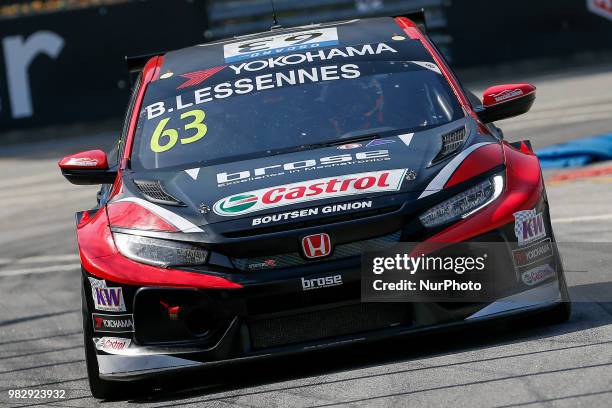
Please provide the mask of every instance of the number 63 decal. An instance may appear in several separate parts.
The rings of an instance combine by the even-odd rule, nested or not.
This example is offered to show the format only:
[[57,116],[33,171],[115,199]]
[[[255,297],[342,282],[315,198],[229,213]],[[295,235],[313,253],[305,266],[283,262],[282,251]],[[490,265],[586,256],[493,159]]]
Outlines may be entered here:
[[[206,116],[204,110],[191,110],[181,114],[180,119],[183,120],[191,117],[194,119],[184,125],[184,130],[187,131],[194,129],[195,133],[188,137],[179,138],[179,133],[177,129],[165,129],[165,127],[170,120],[170,118],[166,118],[161,120],[155,129],[150,142],[151,150],[156,153],[159,153],[167,151],[173,148],[180,139],[180,144],[188,144],[193,143],[203,138],[207,132],[207,125],[203,123]],[[166,142],[162,144],[162,139],[166,140]]]

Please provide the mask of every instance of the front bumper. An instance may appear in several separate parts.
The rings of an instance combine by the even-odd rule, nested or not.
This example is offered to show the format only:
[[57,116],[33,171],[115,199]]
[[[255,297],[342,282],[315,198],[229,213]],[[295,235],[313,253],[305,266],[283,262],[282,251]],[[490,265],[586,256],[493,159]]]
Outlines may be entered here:
[[[98,365],[101,378],[116,380],[134,380],[179,371],[237,363],[267,357],[291,354],[344,346],[395,337],[403,337],[443,331],[479,323],[484,321],[545,310],[563,301],[558,279],[543,285],[527,290],[516,295],[474,308],[475,312],[461,320],[444,322],[439,324],[398,326],[366,332],[340,336],[278,347],[255,350],[247,346],[244,320],[237,318],[232,321],[227,330],[215,345],[207,349],[195,347],[178,347],[142,346],[135,344],[123,351],[114,353],[98,352]],[[438,308],[435,304],[419,305],[421,313],[436,313]],[[228,345],[237,343],[246,345],[242,350],[236,350]]]
[[[482,321],[542,310],[568,300],[564,293],[563,271],[558,257],[551,257],[542,262],[553,264],[557,273],[530,287],[520,277],[521,273],[510,266],[506,277],[507,293],[493,302],[423,303],[361,303],[360,258],[337,260],[319,264],[321,268],[342,275],[343,285],[304,292],[300,284],[304,271],[298,269],[293,276],[255,281],[238,289],[202,289],[122,286],[126,309],[124,313],[133,315],[133,333],[93,333],[94,345],[103,337],[125,338],[130,340],[130,346],[121,350],[97,349],[97,357],[100,376],[105,379],[126,380],[158,375],[163,373],[232,363],[276,355],[291,354],[358,343],[399,336],[409,336],[474,324]],[[489,240],[492,236],[507,237],[514,224],[510,224],[483,236]],[[321,276],[322,270],[309,270],[309,276]],[[88,308],[97,312],[91,298],[87,297]],[[169,307],[180,304],[183,309],[171,313]],[[546,211],[547,231],[551,231]],[[510,257],[500,261],[512,264]],[[106,281],[106,287],[119,285]]]

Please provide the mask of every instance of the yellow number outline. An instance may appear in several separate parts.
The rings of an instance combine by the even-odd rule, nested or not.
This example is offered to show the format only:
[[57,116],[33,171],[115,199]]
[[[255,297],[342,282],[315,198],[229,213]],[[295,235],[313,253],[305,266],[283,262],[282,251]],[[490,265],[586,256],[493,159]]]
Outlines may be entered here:
[[[179,139],[179,132],[175,129],[164,129],[170,120],[170,118],[164,118],[159,122],[154,131],[150,141],[150,148],[155,153],[161,153],[169,150],[173,148],[180,139],[180,144],[188,144],[193,143],[203,138],[207,133],[208,127],[203,122],[206,117],[204,110],[196,109],[181,114],[180,119],[183,120],[190,117],[194,117],[192,121],[184,125],[184,130],[187,131],[193,129],[197,130],[195,134],[191,136],[182,138]],[[169,138],[168,143],[161,145],[159,142],[162,137],[166,137]]]
[[193,110],[181,114],[180,118],[184,119],[191,116],[195,119],[184,127],[185,130],[196,129],[196,133],[191,137],[185,138],[180,139],[181,144],[187,144],[195,142],[199,140],[205,136],[207,132],[207,125],[203,123],[206,116],[205,112],[202,110]]
[[[179,137],[177,129],[164,129],[164,128],[171,118],[165,118],[160,121],[155,130],[151,138],[150,145],[152,151],[156,153],[161,153],[171,149],[175,146],[177,142]],[[162,137],[169,137],[169,142],[163,146],[159,142]]]

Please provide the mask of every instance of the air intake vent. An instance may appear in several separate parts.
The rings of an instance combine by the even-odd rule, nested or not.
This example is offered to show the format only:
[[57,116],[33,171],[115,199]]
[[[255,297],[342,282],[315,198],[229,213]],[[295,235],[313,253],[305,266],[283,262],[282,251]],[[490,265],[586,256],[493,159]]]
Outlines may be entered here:
[[184,206],[184,204],[164,190],[162,185],[160,181],[134,180],[134,182],[140,191],[149,201],[161,204],[179,206]]
[[463,144],[465,139],[466,131],[464,127],[454,130],[445,134],[441,136],[442,140],[442,147],[440,151],[435,158],[431,162],[432,165],[437,163],[452,155],[458,151]]

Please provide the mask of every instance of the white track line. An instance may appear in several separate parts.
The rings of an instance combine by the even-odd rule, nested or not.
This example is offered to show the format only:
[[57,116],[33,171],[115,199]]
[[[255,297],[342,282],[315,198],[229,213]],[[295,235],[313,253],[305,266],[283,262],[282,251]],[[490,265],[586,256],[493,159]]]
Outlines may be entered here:
[[80,259],[78,255],[74,254],[67,254],[63,255],[48,255],[29,257],[17,259],[14,263],[19,264],[39,263],[62,262],[78,261]]
[[503,130],[518,130],[542,127],[553,125],[563,125],[587,122],[597,120],[612,119],[612,113],[608,112],[599,112],[601,113],[575,115],[571,115],[563,117],[553,118],[542,118],[530,119],[523,121],[514,121],[511,123],[501,125]]
[[577,217],[555,218],[552,219],[552,224],[569,223],[588,221],[593,221],[612,220],[612,214],[604,214],[600,215],[585,216]]
[[0,258],[0,265],[15,264],[25,264],[48,263],[54,263],[76,261],[80,259],[78,254],[62,254],[58,255],[49,255],[33,256],[13,259],[9,258]]
[[13,270],[0,271],[0,277],[5,277],[22,275],[39,274],[44,274],[49,273],[60,272],[75,271],[80,269],[80,264],[71,264],[69,265],[60,265],[44,267],[30,268],[21,269]]

